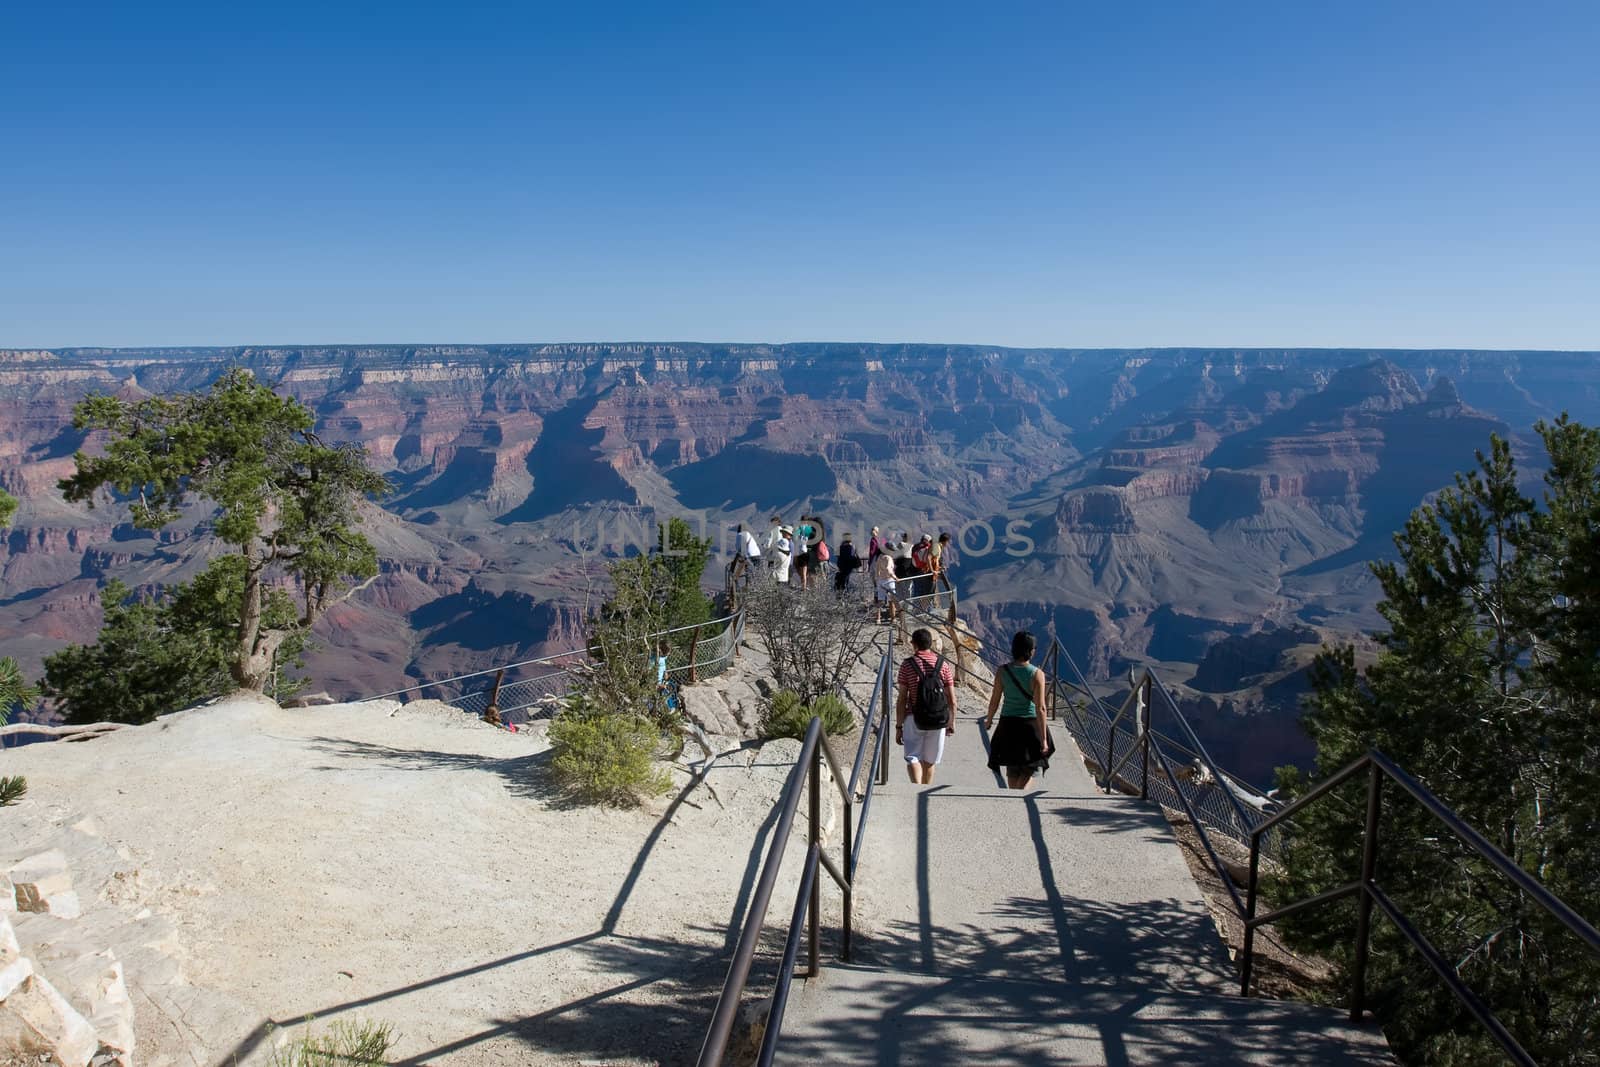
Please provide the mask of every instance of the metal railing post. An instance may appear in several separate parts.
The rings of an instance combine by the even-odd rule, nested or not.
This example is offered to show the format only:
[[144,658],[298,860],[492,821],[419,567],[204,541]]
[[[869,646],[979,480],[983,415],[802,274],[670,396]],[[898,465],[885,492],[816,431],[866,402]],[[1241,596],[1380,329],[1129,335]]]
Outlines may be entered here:
[[497,726],[502,724],[499,712],[499,694],[502,686],[506,668],[501,668],[496,671],[487,707],[481,721]]
[[853,797],[844,802],[843,824],[844,828],[843,841],[843,870],[846,876],[846,884],[842,887],[843,907],[842,957],[845,962],[850,962],[852,949],[853,917],[853,891],[854,873],[853,852],[854,830],[854,810],[855,802]]
[[881,754],[878,783],[885,786],[888,782],[891,757],[892,734],[890,725],[896,709],[892,702],[895,686],[894,638],[892,626],[887,638],[885,657],[886,662],[881,685],[880,700],[883,736],[880,745]]
[[1149,751],[1150,746],[1151,676],[1147,673],[1141,685],[1137,713],[1137,718],[1141,750],[1140,799],[1148,800]]
[[1104,791],[1109,794],[1114,791],[1114,780],[1116,764],[1115,759],[1116,723],[1113,719],[1107,732],[1107,756],[1105,766],[1105,774]]
[[1252,922],[1255,916],[1257,903],[1260,848],[1260,833],[1252,833],[1250,845],[1249,875],[1247,889],[1247,900],[1244,922],[1243,940],[1240,957],[1241,965],[1241,996],[1249,996],[1253,957],[1253,947],[1255,928]]
[[1361,880],[1355,941],[1355,957],[1353,962],[1350,1018],[1351,1022],[1360,1022],[1364,1011],[1365,972],[1369,956],[1371,917],[1374,900],[1372,893],[1377,856],[1377,840],[1381,803],[1382,770],[1374,762],[1370,769],[1366,823],[1363,845]]
[[688,667],[688,677],[691,684],[697,682],[697,663],[698,647],[701,630],[701,626],[696,626],[691,634]]
[[[813,760],[809,772],[810,777],[809,786],[809,843],[821,848],[821,778],[823,755],[818,751],[813,753]],[[821,885],[820,878],[813,881],[809,909],[808,934],[808,977],[815,978],[820,974],[819,943],[819,921]],[[827,744],[825,735],[820,735],[818,745]]]

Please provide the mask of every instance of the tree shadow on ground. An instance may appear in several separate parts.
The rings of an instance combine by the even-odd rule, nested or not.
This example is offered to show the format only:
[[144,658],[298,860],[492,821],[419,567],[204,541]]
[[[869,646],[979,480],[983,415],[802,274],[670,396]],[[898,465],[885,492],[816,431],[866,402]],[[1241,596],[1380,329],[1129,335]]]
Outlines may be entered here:
[[[560,952],[573,958],[560,969],[614,976],[615,983],[530,1014],[492,1019],[475,1032],[395,1062],[407,1065],[433,1062],[489,1041],[510,1039],[522,1043],[532,1052],[629,1063],[690,1064],[701,1045],[776,819],[776,810],[757,828],[727,928],[690,927],[682,938],[637,937],[617,933],[621,917],[662,837],[699,782],[686,783],[655,822],[595,931],[529,948],[364,997],[328,1004],[309,1014],[321,1018],[385,1003],[496,972],[511,982],[517,965]],[[472,754],[401,748],[318,736],[310,742],[329,754],[360,757],[403,769],[483,769],[504,777],[511,791],[564,805],[572,801],[551,779],[550,752],[500,759]],[[274,1029],[302,1022],[304,1014],[291,1019],[264,1021],[219,1062],[240,1064],[261,1049]],[[782,945],[764,937],[760,964],[752,979],[770,985]],[[316,769],[349,770],[348,766],[330,765]]]
[[[473,753],[457,753],[428,749],[400,747],[333,737],[317,736],[308,739],[309,746],[322,752],[392,769],[426,772],[443,770],[454,771],[476,770],[493,774],[502,779],[508,792],[515,796],[541,801],[552,808],[565,809],[583,806],[584,800],[560,781],[552,767],[554,752],[549,749],[530,755],[500,758]],[[323,764],[311,769],[340,772],[360,769],[352,764]]]

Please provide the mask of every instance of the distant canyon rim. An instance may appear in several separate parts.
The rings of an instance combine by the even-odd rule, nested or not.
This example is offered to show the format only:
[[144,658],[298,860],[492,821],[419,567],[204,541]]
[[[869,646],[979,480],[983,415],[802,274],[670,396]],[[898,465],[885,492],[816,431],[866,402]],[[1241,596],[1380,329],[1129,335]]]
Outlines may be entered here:
[[[93,641],[101,619],[96,590],[113,576],[146,591],[193,576],[209,555],[202,511],[159,533],[134,528],[122,506],[68,506],[54,487],[86,440],[71,425],[72,405],[93,391],[134,395],[200,389],[234,365],[308,404],[327,440],[361,442],[394,488],[365,522],[384,562],[380,578],[328,613],[306,667],[313,688],[350,698],[582,645],[586,618],[604,596],[604,563],[652,542],[655,522],[681,514],[730,553],[733,526],[818,512],[864,549],[869,530],[952,533],[963,615],[992,638],[1022,627],[1058,635],[1092,680],[1114,685],[1134,664],[1155,664],[1223,764],[1264,783],[1274,765],[1310,757],[1296,723],[1307,664],[1319,646],[1381,627],[1369,570],[1411,510],[1472,465],[1493,431],[1511,438],[1530,480],[1539,476],[1532,424],[1565,411],[1581,422],[1600,422],[1600,353],[1338,349],[1018,349],[965,345],[600,343],[0,350],[0,484],[22,501],[0,562],[0,648],[36,675],[43,656],[67,643]],[[725,554],[706,573],[716,585]]]

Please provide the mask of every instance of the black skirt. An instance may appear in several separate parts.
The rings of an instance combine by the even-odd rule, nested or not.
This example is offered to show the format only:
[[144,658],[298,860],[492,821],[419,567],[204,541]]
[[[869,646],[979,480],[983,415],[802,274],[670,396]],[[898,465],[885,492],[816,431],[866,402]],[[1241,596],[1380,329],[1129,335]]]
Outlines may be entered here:
[[1004,767],[1016,774],[1041,772],[1048,768],[1049,758],[1054,752],[1053,738],[1048,749],[1041,746],[1035,717],[1002,716],[990,738],[988,767],[993,771]]

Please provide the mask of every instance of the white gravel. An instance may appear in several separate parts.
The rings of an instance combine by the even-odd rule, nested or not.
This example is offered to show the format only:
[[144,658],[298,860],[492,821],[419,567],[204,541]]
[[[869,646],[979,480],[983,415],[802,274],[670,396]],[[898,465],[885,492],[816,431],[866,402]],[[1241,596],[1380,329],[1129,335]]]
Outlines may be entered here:
[[[243,695],[84,743],[36,744],[0,754],[0,772],[29,777],[28,799],[0,813],[0,862],[10,863],[47,845],[68,848],[86,911],[76,931],[113,947],[128,963],[138,1009],[139,1059],[147,1064],[257,1063],[307,1016],[364,1018],[394,1024],[399,1060],[473,1064],[682,1063],[693,1059],[726,965],[730,926],[765,843],[761,830],[795,755],[792,741],[724,756],[709,775],[720,801],[703,789],[639,812],[570,807],[552,788],[542,730],[513,735],[436,704],[401,706],[392,701],[293,709]],[[788,862],[773,918],[786,917],[797,864]],[[177,959],[182,977],[151,963],[157,953]],[[791,848],[803,839],[803,812]]]

